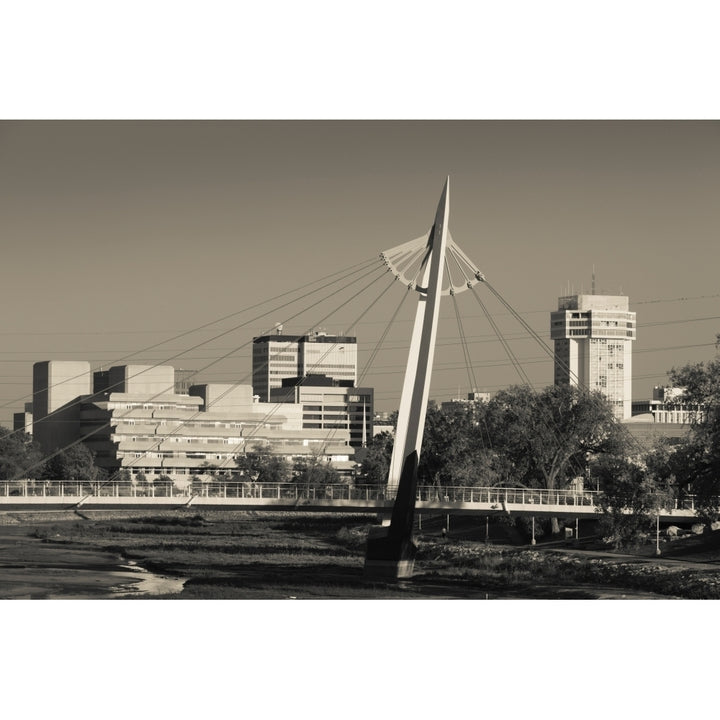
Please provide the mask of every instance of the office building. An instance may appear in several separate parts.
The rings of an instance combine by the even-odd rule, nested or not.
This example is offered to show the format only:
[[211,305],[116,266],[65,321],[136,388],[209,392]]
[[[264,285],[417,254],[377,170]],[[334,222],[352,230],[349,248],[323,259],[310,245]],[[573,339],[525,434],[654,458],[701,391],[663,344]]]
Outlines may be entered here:
[[[215,383],[189,386],[188,393],[175,393],[176,380],[172,366],[118,365],[95,375],[97,386],[89,387],[90,365],[51,361],[38,364],[34,376],[47,392],[40,395],[41,411],[47,414],[45,406],[66,411],[62,423],[47,425],[62,430],[43,435],[42,449],[48,452],[81,440],[94,453],[96,464],[110,472],[125,469],[134,477],[141,473],[151,480],[154,476],[167,475],[180,486],[194,475],[203,475],[211,465],[226,475],[237,476],[235,457],[259,444],[292,462],[305,457],[322,455],[342,474],[352,475],[355,465],[349,427],[338,428],[330,437],[325,429],[303,428],[303,409],[301,405],[258,403],[250,386]],[[46,381],[47,377],[76,379],[81,369],[85,381],[75,386],[86,392],[72,397],[66,386],[63,393]]]
[[373,435],[373,421],[374,389],[369,387],[360,388],[352,386],[349,380],[336,380],[324,375],[307,375],[303,377],[288,378],[283,380],[282,387],[271,389],[271,402],[302,406],[302,429],[324,431],[328,440],[337,437],[339,432],[345,430],[349,433],[351,447],[364,447]]
[[609,400],[618,419],[622,420],[631,418],[632,390],[632,343],[636,338],[636,313],[629,311],[629,301],[627,296],[590,295],[567,296],[559,298],[557,311],[551,313],[551,338],[555,344],[554,384],[566,383],[602,392]]
[[632,414],[633,418],[644,416],[644,420],[648,422],[659,423],[680,424],[684,425],[703,421],[703,407],[698,404],[688,403],[684,398],[684,388],[662,386],[655,386],[652,399],[641,401],[632,401]]
[[357,381],[357,341],[355,337],[329,335],[322,330],[301,336],[280,334],[283,326],[279,326],[278,333],[253,338],[253,390],[262,402],[270,402],[272,390],[282,387],[282,380],[310,375],[325,375],[335,380],[348,382],[354,386]]

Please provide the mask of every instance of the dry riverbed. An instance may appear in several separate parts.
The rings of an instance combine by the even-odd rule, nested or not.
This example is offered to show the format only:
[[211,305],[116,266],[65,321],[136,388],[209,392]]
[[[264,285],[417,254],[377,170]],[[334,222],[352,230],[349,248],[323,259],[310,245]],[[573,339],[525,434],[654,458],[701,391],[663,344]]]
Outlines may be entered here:
[[48,513],[32,515],[17,513],[0,516],[0,598],[112,598],[247,599],[371,599],[376,598],[551,599],[720,598],[720,568],[714,555],[705,563],[630,555],[495,544],[488,546],[467,535],[442,539],[427,521],[417,539],[419,550],[413,579],[396,584],[369,579],[363,575],[364,542],[370,523],[368,517],[285,513],[193,513],[185,510],[147,515],[140,513]]

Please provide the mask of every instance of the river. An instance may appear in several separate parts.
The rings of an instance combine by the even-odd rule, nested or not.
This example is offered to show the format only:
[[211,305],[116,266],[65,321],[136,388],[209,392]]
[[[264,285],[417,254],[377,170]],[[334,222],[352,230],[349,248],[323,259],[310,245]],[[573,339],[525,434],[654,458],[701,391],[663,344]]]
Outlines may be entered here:
[[181,592],[185,579],[158,575],[122,558],[117,553],[79,548],[72,544],[49,542],[28,535],[29,529],[26,525],[1,525],[0,530],[0,599],[103,599],[156,596]]

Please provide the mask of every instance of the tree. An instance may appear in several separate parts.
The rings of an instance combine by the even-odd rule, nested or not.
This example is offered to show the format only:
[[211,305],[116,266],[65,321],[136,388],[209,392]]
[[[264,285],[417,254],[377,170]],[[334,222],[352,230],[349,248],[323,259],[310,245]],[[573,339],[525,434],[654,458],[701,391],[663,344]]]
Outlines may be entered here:
[[299,459],[294,465],[295,478],[295,482],[310,487],[322,487],[340,482],[340,477],[338,472],[330,463],[317,453]]
[[220,468],[215,464],[207,462],[209,461],[204,461],[201,465],[199,469],[201,474],[207,476],[212,480],[216,480],[218,479]]
[[46,462],[43,477],[51,479],[93,483],[98,479],[98,469],[95,465],[92,452],[81,442],[57,453]]
[[190,476],[189,481],[190,479],[189,486],[191,494],[201,494],[204,489],[206,483],[202,477],[195,473]]
[[[680,488],[692,492],[696,497],[696,507],[701,515],[710,520],[716,520],[720,514],[720,389],[720,357],[704,363],[691,364],[670,370],[670,378],[673,385],[684,388],[683,402],[702,406],[702,410],[693,423],[689,437],[677,446],[671,455],[673,463],[668,463],[667,472],[675,476]],[[720,334],[717,338],[720,345]]]
[[[508,473],[508,483],[553,490],[566,488],[574,478],[584,475],[592,458],[604,454],[624,455],[628,440],[614,416],[611,406],[602,394],[569,385],[555,385],[538,392],[526,387],[513,387],[499,393],[487,404],[487,412],[484,420],[493,450],[501,458]],[[560,527],[556,518],[552,519],[552,532],[557,533]]]
[[626,439],[614,417],[611,407],[603,395],[568,385],[549,386],[539,393],[525,387],[515,387],[499,393],[488,404],[488,432],[496,451],[505,455],[513,472],[512,483],[548,489],[559,489],[567,486],[573,478],[584,474],[591,456],[599,454],[620,453],[624,450]]
[[174,485],[172,478],[166,474],[162,474],[153,480],[154,494],[157,496],[170,496],[170,492]]
[[42,468],[41,464],[42,454],[38,445],[33,441],[31,436],[23,432],[13,432],[4,427],[0,426],[0,480],[7,480],[28,478],[34,479],[42,474]]
[[292,468],[290,464],[285,458],[271,452],[268,446],[259,443],[254,445],[252,450],[236,457],[236,464],[242,475],[251,481],[277,483],[289,482],[292,478]]
[[375,485],[385,485],[388,481],[390,462],[394,442],[394,438],[392,434],[388,432],[382,432],[372,438],[363,451],[363,458],[361,462],[360,469],[363,483]]
[[481,458],[481,439],[471,407],[452,407],[446,411],[437,407],[436,403],[430,403],[427,409],[421,450],[418,469],[418,479],[421,484],[456,485],[476,485],[481,477],[480,469],[485,464]]
[[641,463],[618,456],[604,456],[592,465],[592,475],[597,481],[601,491],[598,502],[603,511],[600,523],[606,542],[610,542],[617,548],[623,547],[645,540],[655,524],[658,511],[672,500],[672,493],[668,484]]

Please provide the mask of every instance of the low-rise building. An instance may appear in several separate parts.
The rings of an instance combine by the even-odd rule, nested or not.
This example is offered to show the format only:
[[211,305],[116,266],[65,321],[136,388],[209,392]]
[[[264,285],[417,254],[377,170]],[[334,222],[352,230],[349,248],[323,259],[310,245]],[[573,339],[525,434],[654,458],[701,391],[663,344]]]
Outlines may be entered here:
[[487,392],[469,392],[466,398],[454,398],[448,401],[443,401],[441,404],[441,410],[450,410],[456,408],[468,407],[470,405],[481,402],[488,402],[491,398],[491,393]]
[[[292,462],[311,455],[323,455],[340,473],[352,473],[355,466],[348,427],[336,428],[331,437],[324,429],[304,427],[302,405],[256,402],[251,385],[201,384],[190,386],[187,393],[175,393],[174,369],[170,366],[114,366],[96,377],[98,384],[93,390],[70,399],[63,394],[64,405],[59,408],[63,416],[62,433],[44,433],[42,447],[48,453],[80,440],[95,454],[97,465],[111,471],[126,469],[133,475],[141,473],[148,477],[166,475],[179,482],[202,473],[212,466],[222,473],[236,475],[235,457],[260,443]],[[46,367],[55,374],[68,375],[78,368],[62,368],[62,361],[50,361]],[[50,414],[45,420],[48,427],[53,427],[54,416]]]
[[641,401],[632,401],[632,418],[646,414],[646,422],[680,424],[689,424],[703,420],[703,408],[700,404],[689,403],[684,400],[684,388],[665,386],[655,386],[652,399]]
[[373,435],[373,421],[374,389],[369,387],[355,388],[350,381],[337,380],[325,375],[308,375],[301,377],[283,379],[281,388],[275,388],[270,391],[270,398],[272,402],[302,407],[302,428],[323,431],[328,438],[336,438],[341,431],[349,432],[349,444],[354,447],[364,447]]
[[13,414],[13,431],[23,431],[29,435],[33,434],[33,403],[26,403],[24,407],[24,412],[16,413]]

